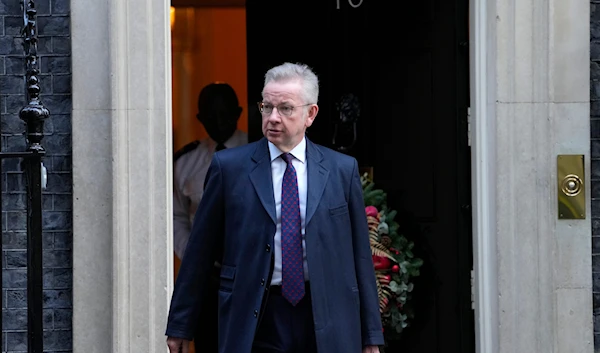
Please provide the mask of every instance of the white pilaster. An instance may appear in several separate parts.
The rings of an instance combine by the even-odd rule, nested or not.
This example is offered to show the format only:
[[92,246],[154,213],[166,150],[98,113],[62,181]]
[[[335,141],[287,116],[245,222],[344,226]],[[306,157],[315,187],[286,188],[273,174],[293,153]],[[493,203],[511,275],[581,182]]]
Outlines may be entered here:
[[[474,115],[473,179],[476,280],[476,307],[478,352],[593,352],[590,201],[589,61],[589,0],[498,0],[494,1],[472,0],[472,71]],[[586,191],[588,218],[584,220],[559,220],[557,214],[556,157],[560,154],[584,154],[586,159]],[[489,32],[484,39],[481,32]]]
[[166,349],[164,332],[172,279],[171,204],[171,105],[169,3],[163,0],[102,0],[90,2],[72,2],[71,7],[73,63],[73,106],[74,240],[74,319],[73,352],[162,352]]

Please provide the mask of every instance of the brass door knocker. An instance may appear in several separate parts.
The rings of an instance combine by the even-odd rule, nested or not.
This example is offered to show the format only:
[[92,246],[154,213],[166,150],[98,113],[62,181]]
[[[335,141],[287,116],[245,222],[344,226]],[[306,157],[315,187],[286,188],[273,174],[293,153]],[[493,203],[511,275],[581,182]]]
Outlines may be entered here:
[[332,140],[332,144],[335,149],[341,152],[347,152],[357,143],[357,124],[360,114],[360,104],[357,97],[352,92],[341,96],[336,105],[336,107],[338,118],[334,126],[334,131]]

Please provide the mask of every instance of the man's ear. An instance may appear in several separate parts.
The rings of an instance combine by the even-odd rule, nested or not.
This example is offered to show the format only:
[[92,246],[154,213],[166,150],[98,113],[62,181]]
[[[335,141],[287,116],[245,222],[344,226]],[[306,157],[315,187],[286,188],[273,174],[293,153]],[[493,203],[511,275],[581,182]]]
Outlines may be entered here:
[[314,104],[309,107],[307,116],[306,121],[306,127],[310,127],[313,124],[314,120],[315,119],[319,109],[318,105]]

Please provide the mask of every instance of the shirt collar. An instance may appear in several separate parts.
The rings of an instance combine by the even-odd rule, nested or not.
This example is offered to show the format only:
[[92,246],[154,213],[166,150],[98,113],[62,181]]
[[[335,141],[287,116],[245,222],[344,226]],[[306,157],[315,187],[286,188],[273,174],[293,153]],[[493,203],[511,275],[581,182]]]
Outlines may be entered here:
[[[305,163],[306,155],[306,139],[307,138],[303,137],[299,144],[295,147],[288,153],[292,154],[294,158],[298,159],[300,162]],[[271,162],[280,156],[283,152],[277,147],[269,141],[268,143],[271,160]]]

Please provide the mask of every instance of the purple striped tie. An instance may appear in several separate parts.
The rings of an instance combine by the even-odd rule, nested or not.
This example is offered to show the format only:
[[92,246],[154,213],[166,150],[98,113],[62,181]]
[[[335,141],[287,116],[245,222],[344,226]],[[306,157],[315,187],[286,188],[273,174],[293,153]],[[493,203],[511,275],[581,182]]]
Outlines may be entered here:
[[301,226],[301,220],[299,204],[298,183],[295,169],[292,164],[293,156],[287,153],[280,155],[287,165],[283,178],[282,186],[281,205],[281,240],[282,262],[282,295],[294,306],[304,297],[305,291]]

